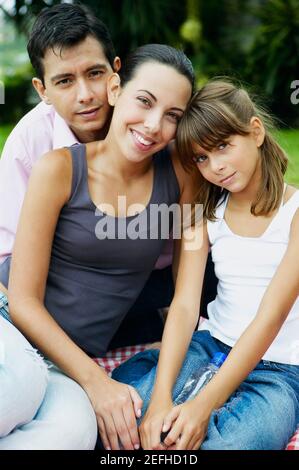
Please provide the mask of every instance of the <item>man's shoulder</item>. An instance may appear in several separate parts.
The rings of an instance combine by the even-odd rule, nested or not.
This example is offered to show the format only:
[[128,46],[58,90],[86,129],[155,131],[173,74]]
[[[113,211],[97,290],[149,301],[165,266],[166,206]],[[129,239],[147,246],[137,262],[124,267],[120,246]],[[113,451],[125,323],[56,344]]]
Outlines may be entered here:
[[44,128],[53,129],[53,124],[55,113],[55,111],[52,105],[47,105],[43,102],[39,102],[35,107],[22,117],[14,128],[12,132],[18,133],[17,132],[26,134],[28,132],[31,134],[39,136],[37,131],[40,127]]
[[37,105],[23,117],[13,129],[8,137],[4,147],[1,159],[5,160],[6,158],[20,158],[27,161],[27,166],[31,166],[37,158],[41,156],[44,153],[52,149],[53,145],[53,127],[55,112],[54,108],[41,102]]

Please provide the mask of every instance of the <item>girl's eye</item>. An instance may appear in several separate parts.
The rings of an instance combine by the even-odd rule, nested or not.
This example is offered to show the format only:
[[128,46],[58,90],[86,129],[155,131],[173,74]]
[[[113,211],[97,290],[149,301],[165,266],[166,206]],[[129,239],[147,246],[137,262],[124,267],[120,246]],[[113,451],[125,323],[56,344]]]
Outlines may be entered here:
[[221,150],[225,149],[227,145],[227,143],[223,142],[218,145],[218,149]]
[[151,104],[150,100],[144,97],[137,97],[137,100],[141,102],[144,105],[149,107]]
[[197,155],[192,158],[192,159],[195,164],[199,164],[205,162],[207,160],[207,156],[203,155]]

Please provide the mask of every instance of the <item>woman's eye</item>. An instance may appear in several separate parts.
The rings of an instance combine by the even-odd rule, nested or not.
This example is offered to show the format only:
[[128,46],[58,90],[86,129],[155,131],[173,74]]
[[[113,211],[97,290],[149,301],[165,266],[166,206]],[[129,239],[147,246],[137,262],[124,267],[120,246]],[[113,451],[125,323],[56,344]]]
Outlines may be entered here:
[[204,155],[197,155],[192,158],[192,159],[195,164],[197,164],[205,162],[207,159],[208,158]]
[[175,113],[170,112],[169,114],[168,112],[168,115],[171,119],[172,120],[176,122],[177,124],[180,120],[181,118],[181,116]]
[[150,100],[144,97],[137,97],[138,102],[139,101],[146,106],[150,106],[151,104]]

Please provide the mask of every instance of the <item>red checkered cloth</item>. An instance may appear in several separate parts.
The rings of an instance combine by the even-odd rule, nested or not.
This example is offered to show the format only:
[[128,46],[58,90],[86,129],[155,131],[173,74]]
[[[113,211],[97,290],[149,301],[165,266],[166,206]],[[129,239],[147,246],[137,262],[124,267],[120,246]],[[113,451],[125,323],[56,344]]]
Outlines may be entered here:
[[112,371],[121,364],[136,354],[145,350],[149,345],[145,344],[137,345],[118,348],[114,350],[108,351],[104,357],[100,358],[94,358],[95,362],[106,370],[109,375],[111,375]]
[[[107,353],[105,357],[101,358],[94,358],[94,361],[106,370],[109,375],[111,375],[112,371],[121,364],[139,352],[143,351],[150,345],[144,344],[141,345],[129,346],[112,350]],[[288,444],[285,450],[299,450],[299,427],[296,432]]]
[[299,450],[299,427],[296,432],[291,439],[286,448],[286,450]]

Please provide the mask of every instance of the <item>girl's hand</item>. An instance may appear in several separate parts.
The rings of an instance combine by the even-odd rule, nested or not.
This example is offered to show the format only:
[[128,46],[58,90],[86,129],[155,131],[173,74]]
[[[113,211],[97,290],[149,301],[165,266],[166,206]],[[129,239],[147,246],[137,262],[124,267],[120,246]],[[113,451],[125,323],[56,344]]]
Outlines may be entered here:
[[161,436],[164,419],[170,412],[173,407],[172,401],[170,400],[168,401],[163,401],[163,404],[158,402],[157,403],[153,402],[150,404],[146,413],[139,428],[142,449],[147,450],[165,450],[165,446],[161,441]]
[[198,450],[205,437],[211,413],[212,410],[207,410],[203,403],[198,398],[187,402],[181,405],[175,406],[165,418],[162,430],[164,432],[169,431],[164,441],[165,446],[169,449],[182,450]]
[[108,450],[120,450],[121,447],[127,450],[139,449],[140,445],[136,418],[141,417],[142,400],[136,390],[130,386],[118,382],[108,377],[93,384],[85,389],[90,399],[96,414],[100,436],[104,447]]

